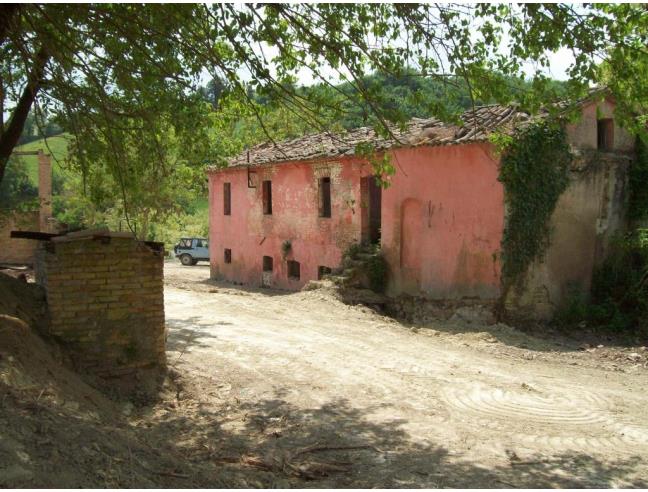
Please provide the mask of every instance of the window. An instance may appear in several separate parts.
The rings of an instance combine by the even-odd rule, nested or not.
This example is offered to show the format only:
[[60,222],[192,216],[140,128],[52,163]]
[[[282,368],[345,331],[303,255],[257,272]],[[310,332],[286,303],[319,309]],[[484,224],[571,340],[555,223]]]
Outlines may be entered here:
[[332,273],[332,269],[328,267],[324,266],[318,266],[318,280],[320,280],[326,275],[328,275]]
[[614,130],[614,126],[613,119],[601,119],[597,121],[597,146],[599,150],[610,150],[613,148]]
[[331,218],[331,184],[330,177],[323,177],[318,180],[319,209],[319,217],[327,218]]
[[263,272],[272,272],[273,270],[273,258],[270,256],[263,256]]
[[224,211],[224,215],[231,215],[231,183],[228,182],[223,184]]
[[272,215],[272,192],[271,181],[266,180],[262,182],[263,205],[263,213],[266,215]]
[[288,272],[288,277],[289,279],[298,280],[300,279],[300,263],[296,261],[292,260],[288,260],[287,262]]
[[228,248],[224,249],[224,263],[229,264],[231,263],[231,249],[226,249]]
[[185,238],[180,240],[180,248],[189,248],[193,247],[191,245],[192,240],[190,239]]
[[203,241],[200,239],[196,239],[195,246],[195,247],[199,248],[197,247],[203,247]]

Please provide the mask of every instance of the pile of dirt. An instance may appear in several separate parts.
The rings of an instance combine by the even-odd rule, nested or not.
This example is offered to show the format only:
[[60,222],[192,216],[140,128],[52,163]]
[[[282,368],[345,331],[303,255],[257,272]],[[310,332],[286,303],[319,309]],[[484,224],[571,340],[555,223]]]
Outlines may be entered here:
[[62,365],[52,356],[50,347],[21,319],[0,314],[0,456],[0,487],[52,487],[176,487],[202,485],[205,481],[187,474],[182,458],[174,456],[173,450],[155,449],[139,438],[125,419],[124,409],[85,383],[79,376]]
[[42,338],[32,327],[36,325],[46,329],[46,305],[38,286],[0,275],[0,487],[19,488],[88,488],[107,487],[114,488],[151,487],[166,488],[228,486],[207,476],[178,454],[173,443],[149,442],[145,434],[132,426],[127,418],[134,408],[131,403],[113,401],[85,381],[82,376],[70,370],[57,346]]
[[48,323],[48,315],[45,292],[42,287],[34,283],[29,283],[22,279],[0,272],[0,313],[18,318],[24,321],[42,333],[45,333]]

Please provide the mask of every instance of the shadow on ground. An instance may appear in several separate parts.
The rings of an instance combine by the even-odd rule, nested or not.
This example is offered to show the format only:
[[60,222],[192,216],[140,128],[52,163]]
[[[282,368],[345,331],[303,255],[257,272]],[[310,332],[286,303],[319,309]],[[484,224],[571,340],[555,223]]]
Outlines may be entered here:
[[638,478],[646,465],[641,457],[633,456],[623,460],[603,461],[587,454],[566,452],[551,456],[530,456],[521,461],[504,461],[502,465],[488,467],[483,464],[464,461],[458,456],[453,456],[442,443],[417,443],[401,428],[406,422],[397,418],[379,424],[371,421],[371,414],[383,407],[356,409],[347,400],[338,400],[310,409],[297,409],[283,398],[280,390],[274,398],[252,403],[237,403],[236,399],[217,406],[205,405],[194,399],[190,389],[183,388],[181,378],[176,381],[181,389],[173,408],[156,416],[148,415],[147,439],[159,439],[162,445],[175,447],[178,454],[187,457],[203,477],[209,477],[233,487],[392,488],[400,487],[535,488],[569,487],[576,488],[647,487],[648,481]]
[[216,320],[205,322],[200,316],[194,316],[187,318],[166,318],[167,327],[172,329],[167,333],[166,347],[167,351],[176,351],[182,353],[192,347],[208,348],[211,345],[207,342],[202,340],[219,338],[213,332],[203,328],[218,326],[222,326],[232,324],[229,322]]

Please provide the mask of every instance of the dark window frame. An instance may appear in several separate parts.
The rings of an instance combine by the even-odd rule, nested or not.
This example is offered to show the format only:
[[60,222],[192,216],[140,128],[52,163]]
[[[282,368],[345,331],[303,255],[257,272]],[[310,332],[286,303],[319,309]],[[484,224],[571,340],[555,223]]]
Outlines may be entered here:
[[295,280],[300,280],[300,270],[301,266],[299,262],[295,260],[287,260],[287,275],[288,279]]
[[332,268],[323,265],[319,265],[321,266],[318,266],[318,280],[321,280],[325,275],[329,275],[332,274]]
[[224,263],[227,264],[231,264],[232,262],[232,252],[230,248],[225,248],[224,251]]
[[262,190],[263,212],[264,215],[272,215],[272,180],[263,180],[262,183]]
[[614,146],[614,120],[611,118],[603,118],[597,120],[597,149],[602,150],[612,150]]
[[273,265],[274,261],[272,256],[263,255],[262,266],[262,268],[264,273],[271,272],[273,272]]
[[331,180],[329,176],[325,177],[318,178],[318,213],[320,218],[331,218],[332,214]]
[[231,216],[231,182],[223,182],[223,199],[224,215]]

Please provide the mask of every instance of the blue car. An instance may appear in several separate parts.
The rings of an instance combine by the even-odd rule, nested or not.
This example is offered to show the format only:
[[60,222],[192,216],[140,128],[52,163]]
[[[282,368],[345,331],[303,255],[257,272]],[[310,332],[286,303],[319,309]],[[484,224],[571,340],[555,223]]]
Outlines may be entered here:
[[187,266],[196,265],[198,261],[209,261],[209,255],[208,240],[204,238],[181,238],[179,243],[174,246],[174,251],[175,255],[180,261],[182,265]]

